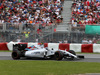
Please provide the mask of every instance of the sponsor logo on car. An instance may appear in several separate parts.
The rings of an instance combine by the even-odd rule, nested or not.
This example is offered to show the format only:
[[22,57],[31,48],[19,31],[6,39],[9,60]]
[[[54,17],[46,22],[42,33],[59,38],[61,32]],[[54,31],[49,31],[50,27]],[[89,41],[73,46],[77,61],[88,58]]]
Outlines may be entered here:
[[30,54],[40,54],[40,52],[33,52]]

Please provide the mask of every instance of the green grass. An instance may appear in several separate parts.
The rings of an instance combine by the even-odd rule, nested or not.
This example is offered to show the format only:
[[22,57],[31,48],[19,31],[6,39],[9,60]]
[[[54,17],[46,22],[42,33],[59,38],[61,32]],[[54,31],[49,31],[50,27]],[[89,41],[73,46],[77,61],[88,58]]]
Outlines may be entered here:
[[11,52],[13,51],[5,50],[0,50],[0,52]]
[[39,60],[29,60],[31,61],[25,60],[1,60],[0,63],[0,75],[68,75],[77,74],[92,73],[100,73],[100,63],[90,62],[81,62],[65,61],[52,61],[48,60],[50,61],[46,60],[42,61],[43,60],[39,61],[41,60],[37,61]]

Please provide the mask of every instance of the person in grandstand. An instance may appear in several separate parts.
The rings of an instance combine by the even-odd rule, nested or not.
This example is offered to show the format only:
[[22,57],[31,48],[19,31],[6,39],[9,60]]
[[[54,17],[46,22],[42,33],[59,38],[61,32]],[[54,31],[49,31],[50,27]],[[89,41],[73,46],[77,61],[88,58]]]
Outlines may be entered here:
[[89,39],[88,42],[88,44],[92,44],[93,43],[92,39]]
[[19,36],[16,40],[17,42],[21,42],[21,38]]
[[86,38],[85,37],[82,41],[82,44],[88,44],[88,42]]
[[68,43],[68,40],[66,39],[65,38],[64,43]]

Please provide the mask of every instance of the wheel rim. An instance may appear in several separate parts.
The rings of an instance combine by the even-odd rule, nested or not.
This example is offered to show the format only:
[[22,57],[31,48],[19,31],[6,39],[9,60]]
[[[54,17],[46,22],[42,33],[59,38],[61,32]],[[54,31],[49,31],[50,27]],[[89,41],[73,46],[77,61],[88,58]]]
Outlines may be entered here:
[[59,59],[59,53],[55,53],[56,60],[57,59]]
[[14,53],[13,51],[12,56],[15,60],[18,56],[19,55],[15,52]]

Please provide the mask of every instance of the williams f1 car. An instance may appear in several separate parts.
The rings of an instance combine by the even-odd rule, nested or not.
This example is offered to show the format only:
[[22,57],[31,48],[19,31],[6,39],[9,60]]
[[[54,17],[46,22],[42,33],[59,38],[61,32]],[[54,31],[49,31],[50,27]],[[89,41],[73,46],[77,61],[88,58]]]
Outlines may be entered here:
[[75,51],[73,50],[65,51],[67,50],[55,50],[52,48],[53,49],[48,49],[48,47],[45,48],[41,45],[33,45],[29,47],[28,48],[26,44],[17,44],[13,45],[13,47],[12,56],[11,54],[12,58],[16,60],[16,59],[20,59],[21,57],[25,57],[29,58],[27,57],[32,58],[39,58],[48,59],[52,59],[52,58],[56,60],[69,59],[74,60],[72,59],[77,59],[84,58],[84,56],[80,55],[76,55]]

